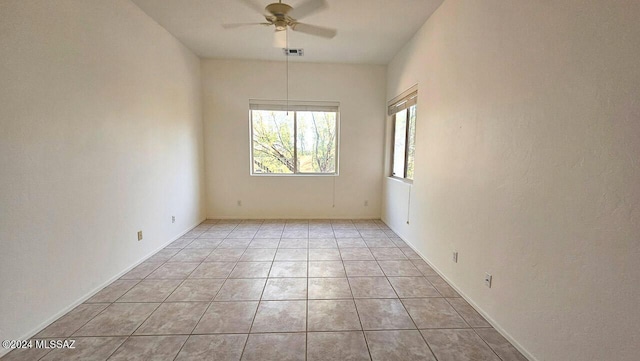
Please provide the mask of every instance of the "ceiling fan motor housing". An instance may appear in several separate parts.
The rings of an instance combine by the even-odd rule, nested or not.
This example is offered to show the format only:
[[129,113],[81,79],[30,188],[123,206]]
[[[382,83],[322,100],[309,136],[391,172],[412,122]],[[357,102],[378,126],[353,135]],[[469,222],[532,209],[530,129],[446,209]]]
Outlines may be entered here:
[[287,4],[281,3],[273,3],[266,6],[265,10],[269,13],[277,17],[284,17],[291,11],[292,7]]

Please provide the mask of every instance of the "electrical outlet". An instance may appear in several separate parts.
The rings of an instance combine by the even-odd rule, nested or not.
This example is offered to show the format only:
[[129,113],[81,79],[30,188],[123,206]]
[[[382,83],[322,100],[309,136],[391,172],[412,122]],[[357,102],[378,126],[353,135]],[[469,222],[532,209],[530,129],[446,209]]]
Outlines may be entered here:
[[238,200],[237,202],[237,206],[242,206],[242,204],[241,200]]
[[368,206],[368,200],[365,200],[364,202],[364,206]]
[[484,282],[487,287],[491,288],[492,284],[492,275],[488,273],[485,273],[485,275]]
[[138,239],[138,241],[141,241],[143,239],[143,235],[142,231],[138,231],[137,235]]
[[172,223],[175,223],[176,218],[174,217],[176,216],[172,216]]
[[454,263],[457,263],[458,261],[458,251],[453,251],[452,259]]

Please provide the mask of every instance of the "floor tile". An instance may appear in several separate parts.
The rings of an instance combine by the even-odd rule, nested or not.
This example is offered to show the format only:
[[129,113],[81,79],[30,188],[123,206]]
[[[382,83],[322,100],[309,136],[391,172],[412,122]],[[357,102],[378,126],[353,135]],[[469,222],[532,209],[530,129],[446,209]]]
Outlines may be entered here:
[[392,242],[398,247],[409,247],[409,245],[400,238],[396,236],[388,235],[387,235]]
[[399,297],[404,298],[427,297],[440,297],[440,295],[434,287],[423,277],[388,277],[389,281],[395,290]]
[[268,276],[271,266],[271,262],[238,262],[233,270],[229,276],[229,278],[265,278]]
[[308,248],[308,239],[306,238],[298,238],[284,239],[284,238],[280,240],[280,242],[278,248],[295,249],[304,249]]
[[242,357],[242,361],[305,361],[306,349],[306,337],[305,333],[275,333],[271,334],[253,334],[249,335],[245,349]]
[[194,238],[180,238],[166,246],[165,248],[177,248],[181,249],[184,248],[192,242],[193,242]]
[[201,234],[200,238],[224,238],[228,236],[231,232],[231,230],[213,229],[211,229]]
[[214,301],[251,300],[259,300],[265,285],[267,279],[227,279],[215,298]]
[[152,256],[148,258],[145,262],[165,262],[172,258],[174,255],[178,253],[181,249],[177,248],[164,248],[157,252]]
[[448,330],[442,329],[440,330],[422,330],[421,332],[428,344],[439,361],[474,361],[478,360],[489,361],[501,361],[478,335],[472,330],[467,329],[463,330]]
[[230,238],[226,238],[220,244],[217,249],[241,248],[247,248],[251,241],[251,238],[236,238],[238,239]]
[[316,238],[314,239],[333,237],[335,236],[333,231],[330,227],[329,229],[310,229],[309,232],[309,238],[312,239]]
[[113,303],[102,312],[73,334],[79,336],[110,336],[131,335],[159,305],[158,303]]
[[147,262],[145,261],[128,272],[119,279],[142,279],[146,277],[158,268],[164,263],[160,262]]
[[251,331],[252,333],[265,332],[298,332],[306,330],[306,301],[261,301]]
[[361,260],[368,260],[372,261],[376,259],[368,248],[342,248],[340,250],[341,256],[344,261]]
[[407,258],[417,260],[421,260],[421,256],[412,249],[408,247],[404,248],[400,248],[400,250],[404,253]]
[[373,361],[424,361],[428,360],[437,361],[431,352],[421,335],[419,331],[411,330],[395,330],[391,331],[366,331],[365,334],[371,355]]
[[307,249],[287,249],[279,248],[276,254],[275,261],[307,261],[307,257],[308,251]]
[[345,277],[346,275],[343,265],[342,261],[309,261],[309,277]]
[[146,279],[141,281],[116,301],[117,302],[162,302],[181,284],[181,280],[163,279]]
[[361,237],[361,235],[355,228],[351,229],[344,228],[340,229],[338,229],[334,228],[334,234],[336,238],[356,238]]
[[348,277],[374,276],[384,276],[383,272],[376,261],[344,261],[344,265],[346,273]]
[[197,262],[190,262],[186,263],[180,262],[169,262],[164,264],[157,269],[148,276],[147,275],[147,279],[184,279],[188,277],[191,272],[201,263]]
[[422,276],[422,274],[410,261],[406,260],[396,260],[392,261],[377,261],[387,277],[396,276]]
[[233,302],[213,302],[206,311],[204,315],[196,327],[193,333],[199,334],[222,333],[249,333],[258,305],[258,301],[235,301]]
[[275,257],[276,249],[256,248],[251,249],[247,249],[241,257],[239,261],[243,262],[248,261],[273,261],[274,257]]
[[402,302],[419,329],[436,328],[469,328],[467,324],[451,305],[443,298],[422,298],[420,299],[401,299]]
[[354,300],[310,300],[308,303],[308,331],[338,331],[361,330],[361,326],[355,306]]
[[268,278],[262,297],[262,300],[284,300],[307,299],[307,279],[303,278]]
[[235,262],[203,262],[189,275],[189,279],[200,278],[227,278],[231,272],[234,268],[236,264]]
[[222,239],[218,238],[201,238],[195,240],[186,247],[187,249],[192,248],[198,248],[213,249],[217,247],[222,241]]
[[55,337],[65,337],[71,335],[109,306],[109,304],[82,304],[77,306],[69,312],[49,325],[35,336],[36,338]]
[[364,241],[363,239],[358,237],[359,238],[338,238],[336,239],[338,246],[340,249],[345,248],[366,248],[367,246]]
[[205,260],[204,262],[237,262],[243,254],[245,250],[244,248],[228,248],[224,249],[218,248],[213,251]]
[[527,359],[507,340],[499,333],[495,329],[491,328],[483,328],[475,330],[478,335],[484,340],[503,361],[527,361]]
[[387,237],[383,230],[376,229],[363,229],[359,230],[361,237],[366,238],[383,238]]
[[308,299],[337,299],[352,298],[351,290],[348,282],[346,278],[308,278]]
[[172,293],[166,301],[169,302],[175,302],[198,301],[207,302],[212,301],[215,296],[224,283],[224,279],[187,279]]
[[283,277],[307,277],[307,262],[303,261],[277,261],[273,263],[269,275],[270,278]]
[[413,259],[409,261],[425,276],[438,276],[438,274],[423,260],[413,260]]
[[416,328],[401,302],[397,299],[355,299],[356,305],[362,325],[364,330],[404,329],[414,329]]
[[290,230],[285,229],[283,233],[282,234],[282,239],[299,238],[308,238],[308,230],[300,230],[296,229]]
[[491,327],[491,325],[470,305],[462,298],[448,298],[447,300],[465,320],[470,326],[475,328],[486,327]]
[[321,261],[325,260],[332,261],[341,261],[340,252],[336,249],[309,249],[309,261]]
[[176,356],[187,339],[187,336],[133,336],[128,339],[116,352],[108,361],[145,361],[149,360],[158,361],[172,361]]
[[372,248],[371,251],[376,260],[406,260],[407,258],[403,252],[398,248]]
[[366,361],[370,360],[369,354],[363,333],[360,331],[352,331],[348,332],[311,332],[307,333],[307,361]]
[[254,236],[254,240],[259,239],[280,239],[282,235],[283,230],[281,229],[261,229],[257,231],[257,232]]
[[225,238],[230,239],[252,239],[255,235],[257,232],[257,230],[237,230],[237,229],[233,231]]
[[180,351],[175,361],[239,361],[247,338],[247,334],[237,334],[235,335],[191,335],[186,342]]
[[120,279],[113,282],[83,303],[110,303],[114,302],[120,297],[137,284],[138,284],[139,280],[128,280]]
[[74,349],[68,348],[54,349],[41,359],[43,361],[106,361],[117,348],[125,342],[126,337],[75,337]]
[[430,283],[434,286],[443,297],[447,297],[451,298],[456,297],[460,297],[460,295],[442,278],[438,276],[430,276],[426,277]]
[[397,298],[397,296],[386,277],[357,277],[351,278],[350,276],[349,281],[354,298]]
[[201,262],[205,260],[213,250],[208,248],[185,248],[172,257],[168,262]]
[[309,239],[309,248],[312,249],[337,249],[337,244],[335,239],[331,237],[329,238]]
[[364,241],[368,247],[373,248],[390,248],[397,247],[390,239],[386,238],[366,238],[368,239],[364,239]]
[[155,335],[178,334],[190,334],[193,330],[208,306],[207,302],[183,302],[179,303],[162,303],[141,326],[135,331],[134,335]]
[[280,241],[279,236],[275,238],[270,238],[260,239],[254,238],[249,245],[248,248],[252,249],[253,248],[278,248],[279,243]]

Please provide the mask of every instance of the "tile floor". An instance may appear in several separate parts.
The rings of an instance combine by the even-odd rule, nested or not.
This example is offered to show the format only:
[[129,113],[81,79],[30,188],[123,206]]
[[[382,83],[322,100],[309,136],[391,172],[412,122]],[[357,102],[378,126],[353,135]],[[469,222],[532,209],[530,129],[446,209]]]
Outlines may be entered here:
[[441,361],[488,360],[527,360],[496,331],[413,251],[380,220],[207,220],[53,323],[33,338],[40,339],[75,339],[77,348],[62,350],[36,349],[13,351],[1,360],[217,360],[382,360],[386,361],[435,360]]

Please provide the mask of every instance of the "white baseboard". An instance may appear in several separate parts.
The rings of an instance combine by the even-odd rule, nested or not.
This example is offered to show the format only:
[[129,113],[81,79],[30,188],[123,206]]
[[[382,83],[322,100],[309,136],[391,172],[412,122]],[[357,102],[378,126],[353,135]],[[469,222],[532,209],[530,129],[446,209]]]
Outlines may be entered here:
[[446,276],[425,257],[407,238],[399,233],[388,225],[384,218],[382,221],[395,233],[435,271],[441,277],[466,301],[481,315],[486,319],[489,324],[504,337],[530,361],[538,361],[538,359],[533,356],[489,315],[480,307],[454,283],[449,280]]
[[[78,299],[68,306],[58,312],[25,334],[21,337],[17,338],[19,340],[26,340],[31,338],[55,321],[67,313],[93,296],[105,287],[121,277],[128,272],[142,263],[162,249],[185,234],[204,221],[207,218],[204,218],[160,246],[156,249],[140,259],[140,260],[101,284]],[[12,350],[1,348],[0,351],[0,358]]]

